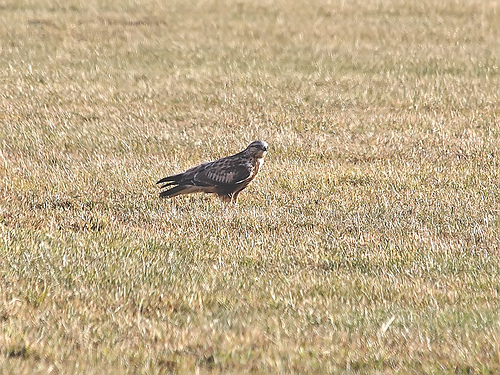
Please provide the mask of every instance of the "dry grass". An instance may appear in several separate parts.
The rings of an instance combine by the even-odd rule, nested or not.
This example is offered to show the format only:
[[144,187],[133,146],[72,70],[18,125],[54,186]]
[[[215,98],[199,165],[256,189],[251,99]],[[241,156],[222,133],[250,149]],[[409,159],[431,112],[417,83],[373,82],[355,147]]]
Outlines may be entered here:
[[[500,249],[499,102],[500,10],[497,1],[318,1],[173,1],[11,1],[0,3],[3,18],[0,28],[0,364],[1,373],[210,373],[428,373],[491,374],[500,372]],[[198,195],[160,202],[154,182],[162,176],[240,150],[252,139],[264,139],[272,145],[267,163],[255,182],[241,194],[239,207],[226,207],[213,197]]]

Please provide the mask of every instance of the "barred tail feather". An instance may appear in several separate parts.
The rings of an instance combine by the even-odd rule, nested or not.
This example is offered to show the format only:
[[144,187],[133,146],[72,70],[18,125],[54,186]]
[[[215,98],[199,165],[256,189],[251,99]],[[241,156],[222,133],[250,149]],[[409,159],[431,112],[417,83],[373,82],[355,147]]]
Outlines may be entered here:
[[165,177],[159,180],[157,183],[158,184],[166,182],[179,182],[182,180],[184,173],[179,174]]
[[160,189],[166,188],[166,187],[174,185],[178,185],[178,182],[170,182],[164,185],[160,186]]
[[172,188],[164,191],[159,194],[160,197],[163,198],[167,198],[176,196],[183,193],[184,190],[188,188],[185,186],[176,186]]
[[168,190],[161,192],[159,196],[162,198],[168,197],[168,198],[176,196],[182,194],[187,194],[201,192],[213,192],[212,189],[207,189],[206,187],[202,187],[190,185],[179,185],[181,186],[176,186]]

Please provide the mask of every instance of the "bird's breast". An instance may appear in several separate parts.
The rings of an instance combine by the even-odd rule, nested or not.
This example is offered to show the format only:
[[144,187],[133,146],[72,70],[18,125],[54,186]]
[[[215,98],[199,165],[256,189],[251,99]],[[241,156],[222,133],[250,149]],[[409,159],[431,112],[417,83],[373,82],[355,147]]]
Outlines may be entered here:
[[255,167],[257,170],[258,172],[258,170],[264,163],[264,158],[261,158],[257,159],[257,161]]

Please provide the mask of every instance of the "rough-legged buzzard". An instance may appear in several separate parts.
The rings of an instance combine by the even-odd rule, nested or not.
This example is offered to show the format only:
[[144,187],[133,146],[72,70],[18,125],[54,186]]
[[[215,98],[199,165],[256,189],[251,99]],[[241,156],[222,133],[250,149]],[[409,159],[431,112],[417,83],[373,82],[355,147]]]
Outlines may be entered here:
[[263,141],[254,141],[248,145],[246,149],[234,155],[230,156],[211,162],[204,163],[189,169],[186,172],[166,177],[158,181],[157,184],[167,183],[160,188],[170,187],[169,189],[161,192],[159,197],[173,197],[178,195],[201,192],[217,194],[224,202],[232,202],[236,203],[239,194],[256,176],[267,152],[268,148],[268,144]]

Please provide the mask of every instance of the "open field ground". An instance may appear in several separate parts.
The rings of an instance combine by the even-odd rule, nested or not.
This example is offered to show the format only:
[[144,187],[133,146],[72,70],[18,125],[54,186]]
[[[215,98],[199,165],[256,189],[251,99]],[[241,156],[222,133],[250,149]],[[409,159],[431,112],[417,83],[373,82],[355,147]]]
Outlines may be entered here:
[[[3,0],[0,7],[0,374],[207,373],[405,373],[500,374],[500,3],[496,1],[452,0],[350,0],[285,0],[159,1]],[[226,206],[211,195],[195,195],[160,201],[155,181],[168,174],[239,151],[255,138],[267,141],[271,149],[259,177],[242,193],[237,207]]]

